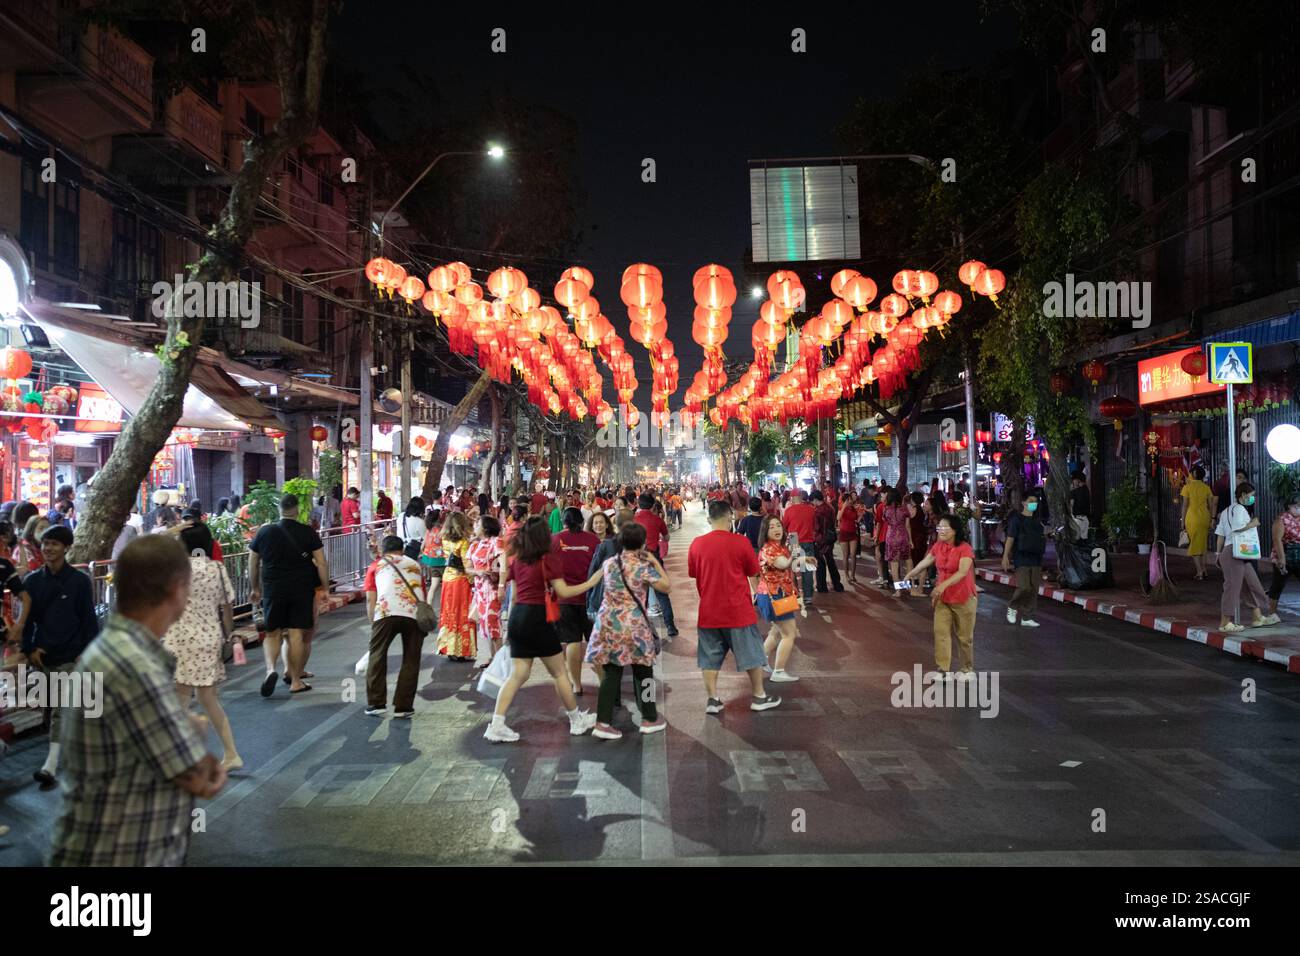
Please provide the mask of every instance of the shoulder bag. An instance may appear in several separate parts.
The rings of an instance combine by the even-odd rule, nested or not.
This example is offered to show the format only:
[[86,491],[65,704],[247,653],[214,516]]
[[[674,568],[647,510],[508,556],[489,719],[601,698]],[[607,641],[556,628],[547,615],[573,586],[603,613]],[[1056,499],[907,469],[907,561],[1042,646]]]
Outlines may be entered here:
[[[1258,560],[1261,556],[1261,548],[1258,527],[1231,532],[1231,556],[1240,560]],[[1251,519],[1248,512],[1241,505],[1234,505],[1228,516],[1228,527],[1232,528],[1234,523],[1232,519],[1233,511],[1240,507],[1247,520],[1242,524],[1248,524]]]
[[392,568],[408,591],[415,602],[415,620],[418,629],[425,635],[436,629],[438,625],[437,615],[431,605],[421,600],[399,567],[386,554],[381,558]]
[[649,614],[641,600],[636,594],[628,580],[620,553],[617,558],[621,577],[625,587],[634,600],[650,628],[655,641],[655,647],[657,653],[667,632],[662,630],[663,624],[661,615],[657,621]]

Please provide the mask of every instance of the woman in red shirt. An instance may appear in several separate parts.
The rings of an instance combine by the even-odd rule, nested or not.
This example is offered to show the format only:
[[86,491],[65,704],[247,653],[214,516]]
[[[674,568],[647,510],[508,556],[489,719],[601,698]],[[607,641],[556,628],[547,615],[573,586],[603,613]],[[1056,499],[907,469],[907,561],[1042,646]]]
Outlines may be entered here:
[[582,584],[570,585],[565,581],[559,555],[552,551],[552,541],[547,519],[531,515],[511,541],[507,581],[514,585],[506,631],[513,667],[511,676],[501,687],[491,722],[484,736],[491,742],[515,742],[521,736],[505,724],[505,715],[517,691],[529,678],[534,658],[541,658],[569,718],[569,734],[579,737],[596,724],[596,714],[579,710],[565,663],[563,647],[553,623],[547,619],[546,603],[548,586],[560,597],[571,597],[583,594],[601,580],[602,571],[598,571]]
[[[977,607],[977,591],[973,572],[974,554],[966,538],[965,524],[953,515],[945,514],[937,519],[937,540],[922,561],[907,574],[908,579],[918,581],[931,563],[937,567],[938,581],[930,596],[934,610],[934,628],[936,667],[949,679],[973,679],[973,637]],[[951,641],[954,631],[957,639],[959,671],[951,671]]]
[[856,583],[856,564],[859,544],[857,498],[854,492],[848,491],[842,497],[838,513],[838,540],[842,546],[847,579],[851,583]]
[[784,540],[785,532],[780,517],[769,515],[763,519],[759,534],[762,545],[759,552],[759,573],[755,602],[758,615],[773,625],[764,643],[765,653],[770,656],[775,648],[776,654],[770,677],[772,682],[791,682],[799,680],[796,676],[788,674],[786,667],[797,636],[797,624],[793,610],[777,616],[772,605],[773,599],[791,596],[799,597],[801,614],[807,612],[803,610],[802,591],[796,586],[793,573],[791,552]]

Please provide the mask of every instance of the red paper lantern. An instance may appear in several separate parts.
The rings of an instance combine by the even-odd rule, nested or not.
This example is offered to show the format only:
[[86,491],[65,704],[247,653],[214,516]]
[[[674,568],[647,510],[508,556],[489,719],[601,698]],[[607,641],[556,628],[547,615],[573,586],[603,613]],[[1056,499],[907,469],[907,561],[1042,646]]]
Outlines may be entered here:
[[980,273],[984,271],[986,267],[984,263],[977,260],[972,260],[965,263],[959,268],[958,273],[959,279],[968,286],[973,287],[976,280]]
[[1207,361],[1203,350],[1198,350],[1193,352],[1190,352],[1181,359],[1180,366],[1183,371],[1190,376],[1196,377],[1204,376],[1207,370]]
[[1070,390],[1071,384],[1071,379],[1069,375],[1063,372],[1056,372],[1051,375],[1049,382],[1052,393],[1059,395],[1064,395]]
[[1084,364],[1081,370],[1084,376],[1090,383],[1095,388],[1105,376],[1106,372],[1106,368],[1104,364],[1097,360],[1093,359]]
[[324,426],[316,425],[311,428],[310,436],[312,440],[316,442],[325,442],[328,438],[328,429]]
[[23,350],[11,347],[0,348],[0,378],[13,379],[25,378],[32,370],[32,360],[30,354]]
[[1138,408],[1133,401],[1121,396],[1116,395],[1103,400],[1099,406],[1099,410],[1102,415],[1112,420],[1113,427],[1118,431],[1122,426],[1122,420],[1129,418],[1136,414]]

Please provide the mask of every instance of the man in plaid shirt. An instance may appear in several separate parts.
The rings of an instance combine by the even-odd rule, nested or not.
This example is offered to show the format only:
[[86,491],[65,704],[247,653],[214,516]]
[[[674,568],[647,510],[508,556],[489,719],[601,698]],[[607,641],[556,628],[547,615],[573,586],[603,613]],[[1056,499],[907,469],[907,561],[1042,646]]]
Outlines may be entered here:
[[84,709],[68,708],[64,715],[66,770],[63,780],[64,808],[55,828],[51,866],[179,866],[187,853],[195,797],[213,798],[226,782],[226,772],[206,750],[204,740],[182,706],[173,682],[174,658],[159,641],[186,609],[190,583],[190,561],[182,545],[170,535],[152,535],[134,539],[119,555],[114,576],[117,598],[116,610],[103,633],[83,653],[79,669],[84,680],[103,675],[102,714],[91,718]]

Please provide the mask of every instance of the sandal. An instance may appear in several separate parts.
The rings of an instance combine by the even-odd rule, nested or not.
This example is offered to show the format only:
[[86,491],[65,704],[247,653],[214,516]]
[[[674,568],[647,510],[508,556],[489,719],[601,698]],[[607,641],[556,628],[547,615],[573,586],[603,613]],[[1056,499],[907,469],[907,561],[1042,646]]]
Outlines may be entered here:
[[304,682],[302,687],[297,689],[292,689],[291,687],[290,693],[293,694],[301,693],[307,691],[313,690],[313,686]]
[[1237,633],[1245,630],[1245,627],[1230,621],[1229,623],[1220,627],[1219,630],[1225,633]]

